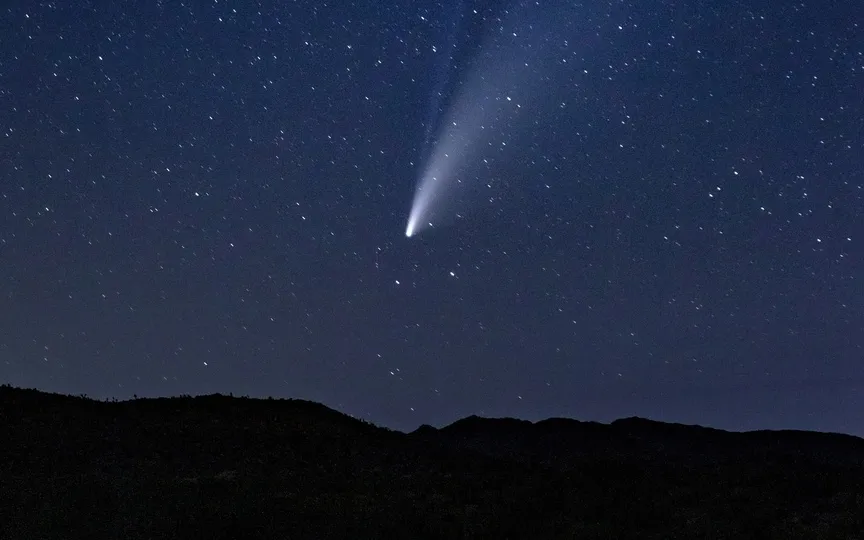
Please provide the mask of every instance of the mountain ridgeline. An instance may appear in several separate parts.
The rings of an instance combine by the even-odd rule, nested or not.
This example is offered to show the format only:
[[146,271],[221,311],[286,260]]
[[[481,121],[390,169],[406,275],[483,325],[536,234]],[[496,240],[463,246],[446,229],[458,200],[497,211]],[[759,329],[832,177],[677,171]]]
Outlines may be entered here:
[[631,418],[607,424],[560,419],[535,422],[467,417],[441,429],[424,426],[409,434],[383,429],[309,401],[238,398],[219,395],[106,402],[2,386],[0,394],[0,539],[308,538],[864,538],[864,440],[846,435],[791,431],[732,432]]

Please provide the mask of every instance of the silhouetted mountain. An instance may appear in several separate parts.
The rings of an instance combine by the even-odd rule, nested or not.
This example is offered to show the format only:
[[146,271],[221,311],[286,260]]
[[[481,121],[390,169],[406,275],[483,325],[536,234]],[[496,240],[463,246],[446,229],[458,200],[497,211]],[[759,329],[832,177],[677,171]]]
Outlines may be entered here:
[[214,396],[106,402],[2,386],[0,404],[0,539],[312,538],[864,538],[864,440],[845,435],[784,431],[739,433],[632,418],[604,424],[555,418],[538,422],[468,417],[440,429],[424,425],[409,435],[380,428],[317,404],[298,400],[267,400]]
[[430,426],[423,426],[411,435],[432,441],[443,437],[451,443],[492,455],[505,455],[533,461],[548,462],[557,467],[566,467],[573,463],[572,458],[595,456],[599,453],[643,461],[675,459],[679,463],[695,464],[745,459],[760,455],[766,459],[803,459],[809,462],[859,464],[864,463],[864,440],[849,435],[791,431],[759,431],[739,433],[704,427],[660,422],[635,417],[617,420],[608,425],[553,417],[536,423],[514,419],[489,419],[471,416],[438,430]]

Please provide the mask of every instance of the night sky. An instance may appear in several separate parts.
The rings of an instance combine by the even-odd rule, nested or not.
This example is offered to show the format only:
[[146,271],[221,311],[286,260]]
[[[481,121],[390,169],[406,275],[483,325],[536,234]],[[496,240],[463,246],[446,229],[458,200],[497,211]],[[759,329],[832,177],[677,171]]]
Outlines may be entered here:
[[[705,0],[595,3],[467,1],[219,2],[5,2],[0,23],[0,383],[101,398],[211,393],[306,398],[387,427],[410,430],[423,423],[440,425],[471,414],[537,419],[554,416],[604,421],[631,415],[731,429],[793,428],[864,434],[864,30],[864,13],[856,0],[791,2]],[[463,155],[465,189],[448,202],[451,221],[406,239],[406,223],[418,181],[462,82],[486,67],[502,77],[472,88],[472,100],[523,106],[492,122],[475,149]],[[512,54],[522,50],[533,60],[516,71]]]

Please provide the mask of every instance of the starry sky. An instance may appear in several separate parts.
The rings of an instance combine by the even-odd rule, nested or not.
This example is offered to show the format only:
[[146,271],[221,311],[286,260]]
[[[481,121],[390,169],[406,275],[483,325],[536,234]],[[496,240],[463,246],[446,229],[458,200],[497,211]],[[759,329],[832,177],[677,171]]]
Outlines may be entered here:
[[[557,416],[604,421],[631,415],[731,429],[788,428],[864,433],[864,156],[864,17],[854,0],[785,2],[708,0],[628,2],[377,1],[13,2],[0,10],[0,382],[98,398],[213,393],[310,399],[387,427],[405,430],[476,414],[534,419]],[[530,29],[525,38],[542,55],[506,88],[479,85],[486,100],[534,87],[519,122],[503,119],[475,153],[471,195],[454,222],[406,239],[406,221],[434,129],[473,70],[509,53],[496,38],[521,45],[511,26]]]

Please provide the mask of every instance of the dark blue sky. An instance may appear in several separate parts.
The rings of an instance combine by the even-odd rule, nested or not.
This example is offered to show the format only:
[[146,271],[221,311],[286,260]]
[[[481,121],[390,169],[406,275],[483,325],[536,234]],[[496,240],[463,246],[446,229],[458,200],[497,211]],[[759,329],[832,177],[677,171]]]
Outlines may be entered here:
[[467,158],[490,163],[473,171],[477,195],[454,224],[405,239],[405,225],[424,156],[428,120],[444,118],[452,96],[477,65],[471,58],[496,58],[495,37],[519,22],[519,10],[497,2],[219,2],[10,2],[0,14],[0,382],[99,397],[215,392],[308,398],[385,426],[409,430],[422,423],[441,424],[469,414],[525,417],[569,416],[603,421],[633,415],[734,429],[803,428],[864,434],[859,412],[864,408],[864,24],[857,2],[647,2],[521,6],[536,26],[524,38],[543,51],[542,64],[520,82],[543,89],[520,122],[498,122],[493,138],[511,143],[484,149]]

